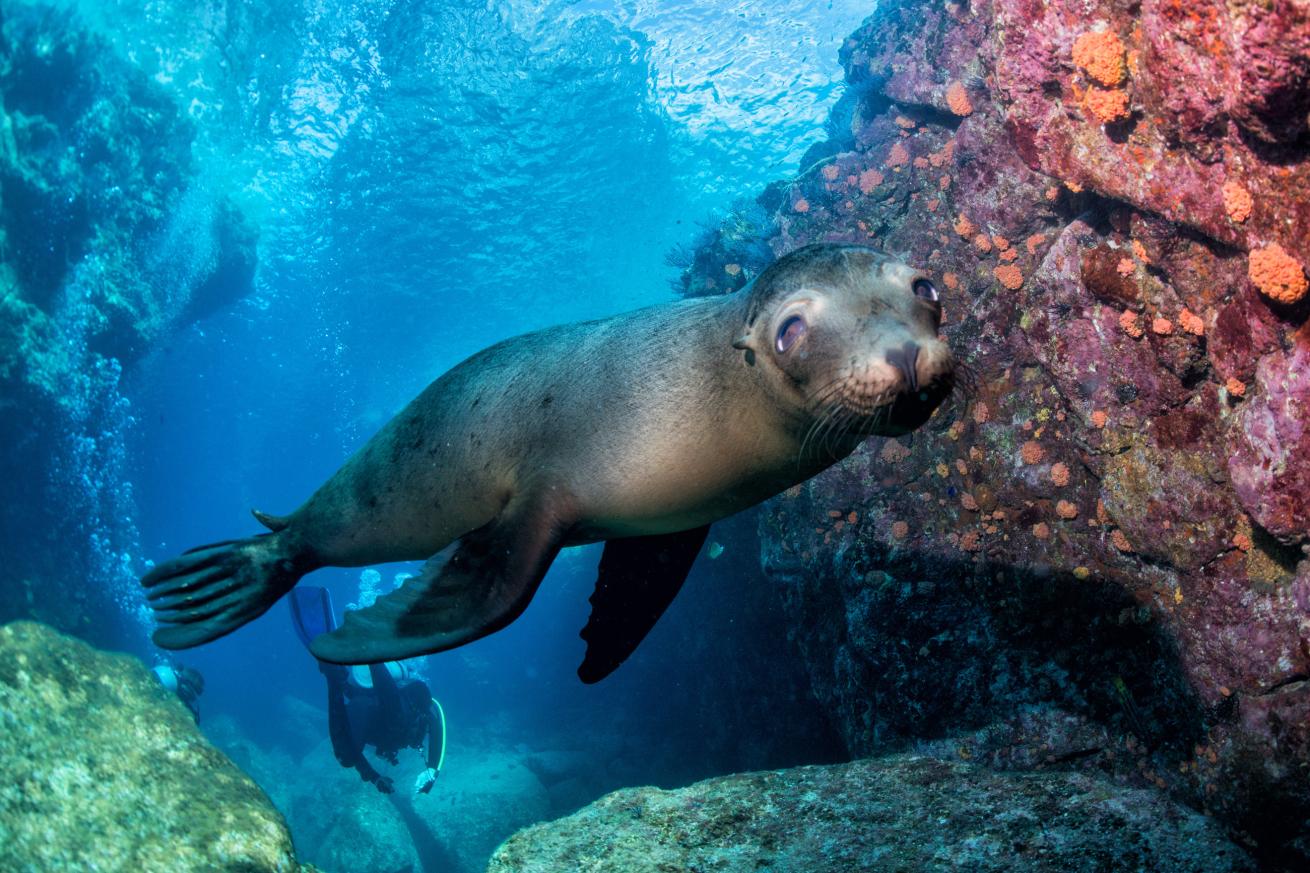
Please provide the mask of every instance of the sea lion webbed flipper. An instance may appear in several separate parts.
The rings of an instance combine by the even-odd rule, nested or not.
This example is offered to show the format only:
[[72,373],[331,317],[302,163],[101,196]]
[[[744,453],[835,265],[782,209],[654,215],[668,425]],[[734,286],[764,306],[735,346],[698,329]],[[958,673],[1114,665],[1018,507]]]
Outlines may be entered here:
[[632,654],[679,592],[709,531],[707,526],[668,534],[607,540],[601,559],[596,587],[591,599],[592,613],[580,635],[587,643],[587,652],[577,672],[584,683],[592,684],[606,677]]
[[211,641],[229,633],[264,613],[306,573],[313,568],[312,559],[300,554],[278,534],[262,534],[250,538],[225,541],[195,548],[172,560],[157,565],[141,579],[148,601],[160,625],[153,633],[153,642],[164,649],[185,649]]
[[419,574],[404,581],[401,587],[365,609],[347,612],[339,629],[315,638],[310,651],[322,661],[345,664],[359,664],[410,658],[451,649],[495,632],[515,620],[530,602],[572,523],[571,502],[564,492],[553,489],[538,497],[512,501],[497,519],[459,538],[452,554],[447,548],[424,564]]

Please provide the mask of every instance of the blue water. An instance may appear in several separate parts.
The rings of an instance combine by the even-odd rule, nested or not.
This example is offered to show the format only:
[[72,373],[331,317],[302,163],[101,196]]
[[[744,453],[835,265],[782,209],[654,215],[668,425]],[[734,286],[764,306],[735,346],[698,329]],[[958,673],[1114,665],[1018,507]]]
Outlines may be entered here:
[[[870,10],[867,0],[743,2],[375,2],[262,0],[248,5],[106,2],[67,4],[173,97],[197,126],[198,192],[170,222],[170,270],[185,272],[188,235],[220,193],[232,197],[261,230],[254,293],[208,319],[187,325],[101,391],[101,401],[130,411],[97,418],[100,452],[76,462],[118,497],[92,521],[112,543],[99,584],[116,586],[126,620],[149,632],[133,577],[148,564],[196,544],[255,532],[249,509],[289,513],[422,387],[461,359],[496,340],[554,323],[597,317],[673,298],[668,250],[692,241],[701,225],[796,170],[807,147],[825,138],[826,113],[841,94],[837,47]],[[651,670],[698,669],[667,651],[676,642],[657,629],[631,662],[595,689],[580,686],[575,675],[598,551],[587,548],[561,557],[525,616],[500,634],[430,659],[423,668],[450,715],[453,737],[494,724],[505,744],[555,742],[621,718],[691,735],[714,731],[717,712],[677,695],[691,678]],[[279,727],[269,716],[288,695],[322,707],[323,683],[279,607],[228,638],[179,656],[206,675],[205,723],[224,715],[257,740],[276,741]],[[715,769],[684,741],[681,770],[667,769],[668,752],[651,755],[644,779],[673,784]],[[362,572],[329,568],[311,579],[330,588],[339,607],[358,599]],[[712,563],[689,584],[716,585]],[[408,566],[377,567],[385,584]],[[675,605],[665,622],[695,622]]]

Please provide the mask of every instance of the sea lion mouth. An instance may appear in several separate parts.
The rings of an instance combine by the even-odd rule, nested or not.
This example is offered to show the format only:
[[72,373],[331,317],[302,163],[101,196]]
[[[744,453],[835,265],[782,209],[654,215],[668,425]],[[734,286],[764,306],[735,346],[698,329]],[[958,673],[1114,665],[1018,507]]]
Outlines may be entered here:
[[813,423],[802,444],[802,452],[807,446],[833,449],[851,440],[861,440],[871,435],[898,436],[921,427],[954,389],[954,373],[948,370],[911,390],[904,384],[891,386],[852,376],[837,380],[817,395],[812,411]]
[[873,418],[874,429],[870,433],[886,436],[898,436],[917,429],[927,422],[936,410],[953,392],[955,385],[954,375],[948,373],[925,385],[921,383],[916,390],[905,391],[899,394],[883,407],[886,411],[878,422],[879,415]]

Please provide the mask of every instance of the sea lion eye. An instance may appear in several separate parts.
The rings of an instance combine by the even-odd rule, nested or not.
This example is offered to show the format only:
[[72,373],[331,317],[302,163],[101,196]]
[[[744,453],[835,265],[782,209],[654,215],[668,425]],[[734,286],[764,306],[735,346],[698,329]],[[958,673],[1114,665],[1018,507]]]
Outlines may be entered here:
[[807,326],[803,318],[798,315],[793,315],[785,320],[779,327],[775,342],[775,348],[779,354],[788,352],[807,332]]
[[916,296],[934,303],[939,301],[939,295],[934,285],[927,279],[921,278],[913,281],[912,288]]

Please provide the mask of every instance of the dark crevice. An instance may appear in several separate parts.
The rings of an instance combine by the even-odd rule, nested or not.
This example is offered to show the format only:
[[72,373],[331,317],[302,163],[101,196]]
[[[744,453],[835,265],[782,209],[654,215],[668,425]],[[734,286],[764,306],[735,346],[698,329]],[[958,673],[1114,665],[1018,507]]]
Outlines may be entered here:
[[1310,675],[1303,673],[1297,673],[1283,679],[1264,690],[1255,693],[1254,696],[1259,697],[1267,697],[1283,691],[1291,686],[1296,685],[1310,681]]
[[1056,765],[1080,760],[1094,756],[1102,753],[1106,750],[1100,747],[1091,747],[1062,754],[1051,759],[1050,763]]

